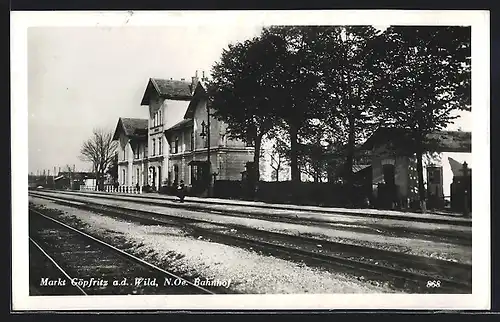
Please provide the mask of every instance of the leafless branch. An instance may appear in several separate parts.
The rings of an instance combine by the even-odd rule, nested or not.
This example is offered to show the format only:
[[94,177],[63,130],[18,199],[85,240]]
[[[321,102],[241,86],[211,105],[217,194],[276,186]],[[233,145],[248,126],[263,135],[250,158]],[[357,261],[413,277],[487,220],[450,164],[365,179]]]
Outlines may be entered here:
[[111,164],[112,160],[117,148],[117,142],[113,141],[113,132],[102,129],[94,129],[92,137],[85,141],[82,146],[80,153],[81,153],[81,159],[92,163],[96,176],[102,180],[106,171]]

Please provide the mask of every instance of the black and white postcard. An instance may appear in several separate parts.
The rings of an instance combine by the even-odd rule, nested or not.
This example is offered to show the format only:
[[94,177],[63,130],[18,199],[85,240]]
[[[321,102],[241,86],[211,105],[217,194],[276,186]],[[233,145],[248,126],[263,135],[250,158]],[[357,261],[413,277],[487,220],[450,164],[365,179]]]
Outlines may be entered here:
[[12,12],[11,17],[12,97],[12,264],[13,310],[58,310],[355,309],[489,309],[490,301],[489,13],[485,11],[324,10],[318,11]]

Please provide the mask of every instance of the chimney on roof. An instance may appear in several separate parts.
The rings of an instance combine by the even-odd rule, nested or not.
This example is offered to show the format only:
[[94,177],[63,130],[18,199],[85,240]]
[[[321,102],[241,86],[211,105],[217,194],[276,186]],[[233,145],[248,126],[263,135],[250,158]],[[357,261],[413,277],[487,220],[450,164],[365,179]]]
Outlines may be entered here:
[[185,78],[181,78],[181,81],[185,81]]
[[195,75],[196,76],[192,77],[191,90],[193,93],[199,80],[198,77],[198,70],[196,70]]
[[202,74],[202,81],[207,82],[208,80],[207,76],[206,78],[205,75],[205,71],[203,71]]

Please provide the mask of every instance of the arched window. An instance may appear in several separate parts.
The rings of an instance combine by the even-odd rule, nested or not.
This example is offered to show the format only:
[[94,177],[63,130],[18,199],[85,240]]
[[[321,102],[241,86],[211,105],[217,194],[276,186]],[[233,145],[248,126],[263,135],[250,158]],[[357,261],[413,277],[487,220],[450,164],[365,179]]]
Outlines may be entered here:
[[159,125],[163,125],[162,114],[161,109],[159,112]]
[[159,155],[162,155],[162,141],[160,137],[158,140],[158,143]]

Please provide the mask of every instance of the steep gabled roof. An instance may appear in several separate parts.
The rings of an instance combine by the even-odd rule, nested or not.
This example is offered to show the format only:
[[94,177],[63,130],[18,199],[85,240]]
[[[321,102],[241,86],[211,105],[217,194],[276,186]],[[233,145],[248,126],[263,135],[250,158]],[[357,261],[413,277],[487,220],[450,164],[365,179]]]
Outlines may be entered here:
[[194,117],[194,113],[196,108],[198,104],[201,99],[206,97],[207,90],[206,85],[204,82],[200,80],[195,87],[193,95],[188,107],[184,116],[185,119],[192,118]]
[[[436,131],[425,136],[429,141],[430,146],[426,147],[426,148],[440,152],[471,152],[471,132],[459,131]],[[386,143],[391,143],[404,146],[405,142],[405,138],[407,138],[409,133],[403,129],[383,127],[381,127],[362,145],[362,149],[371,149],[375,146]]]
[[149,105],[149,101],[152,94],[155,94],[161,98],[177,100],[190,100],[192,96],[191,93],[191,84],[190,82],[174,80],[170,79],[150,78],[142,99],[141,104],[142,106]]
[[113,136],[113,140],[118,140],[121,132],[123,132],[127,137],[136,138],[143,138],[147,137],[148,125],[148,119],[128,118],[119,118],[119,120]]

